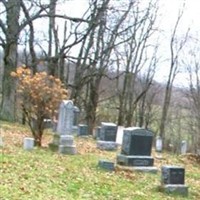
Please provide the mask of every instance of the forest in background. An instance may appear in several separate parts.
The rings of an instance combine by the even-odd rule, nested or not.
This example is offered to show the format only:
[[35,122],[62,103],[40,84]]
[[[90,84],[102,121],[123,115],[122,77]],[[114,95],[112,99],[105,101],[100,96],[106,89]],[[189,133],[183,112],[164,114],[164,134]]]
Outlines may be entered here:
[[[112,0],[88,0],[88,8],[82,17],[68,16],[68,13],[60,13],[57,6],[63,3],[67,7],[67,1],[51,0],[36,0],[32,1],[20,0],[2,0],[0,4],[2,9],[0,13],[0,46],[2,51],[1,58],[1,106],[0,111],[1,119],[12,121],[21,120],[16,102],[15,82],[9,74],[16,70],[17,66],[24,65],[31,69],[33,73],[44,70],[49,74],[59,78],[70,92],[70,97],[82,112],[81,120],[89,125],[91,134],[95,127],[102,121],[111,121],[126,127],[137,126],[148,128],[152,130],[163,139],[166,148],[172,147],[175,152],[183,139],[188,141],[190,151],[198,152],[200,145],[200,90],[199,41],[190,31],[190,27],[184,31],[179,31],[185,8],[185,0],[178,10],[170,36],[167,40],[168,46],[166,57],[161,57],[162,51],[160,38],[163,33],[156,22],[160,20],[159,4],[163,0],[151,0],[143,2],[134,0],[117,2]],[[188,82],[184,88],[175,87],[174,82],[180,72],[188,73]],[[159,83],[155,81],[155,74],[161,64],[167,72],[165,82]],[[43,30],[38,31],[36,28],[41,19],[45,21]],[[76,54],[71,53],[76,50]]]

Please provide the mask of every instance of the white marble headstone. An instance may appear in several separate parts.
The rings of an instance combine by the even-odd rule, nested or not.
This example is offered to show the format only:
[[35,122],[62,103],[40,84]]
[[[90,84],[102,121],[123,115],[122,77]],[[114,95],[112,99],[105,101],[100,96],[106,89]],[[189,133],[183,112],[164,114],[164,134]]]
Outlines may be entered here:
[[59,111],[58,122],[57,129],[57,133],[61,135],[71,135],[73,131],[74,112],[74,106],[72,101],[70,100],[63,100],[60,105]]
[[24,150],[32,150],[34,147],[34,138],[25,137],[24,139],[24,143],[23,146]]
[[184,139],[181,143],[181,154],[186,154],[187,152],[187,143]]
[[156,150],[157,152],[161,152],[162,150],[162,138],[158,136],[156,139]]

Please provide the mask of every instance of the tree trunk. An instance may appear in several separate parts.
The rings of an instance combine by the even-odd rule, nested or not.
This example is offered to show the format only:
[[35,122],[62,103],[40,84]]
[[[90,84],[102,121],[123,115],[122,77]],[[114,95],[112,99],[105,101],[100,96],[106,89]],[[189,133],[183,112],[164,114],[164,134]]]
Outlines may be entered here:
[[20,0],[10,0],[6,2],[7,22],[7,26],[6,43],[4,49],[4,72],[3,76],[2,93],[1,112],[0,114],[2,119],[14,121],[15,119],[15,82],[10,75],[11,72],[16,70],[17,62],[17,45],[19,33],[19,24],[18,22],[20,10]]

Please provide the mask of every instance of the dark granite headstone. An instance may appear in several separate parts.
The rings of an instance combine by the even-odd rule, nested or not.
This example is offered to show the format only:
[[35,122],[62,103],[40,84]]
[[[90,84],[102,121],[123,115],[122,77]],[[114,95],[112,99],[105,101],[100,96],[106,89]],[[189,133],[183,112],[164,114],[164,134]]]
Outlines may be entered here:
[[88,125],[83,124],[79,124],[78,129],[78,134],[79,136],[83,136],[88,135]]
[[153,157],[151,157],[151,153],[153,138],[153,134],[151,131],[137,127],[130,127],[125,129],[124,130],[122,145],[121,152],[122,153],[117,156],[117,162],[119,165],[131,167],[143,167],[141,168],[147,167],[144,169],[151,168],[155,171],[153,167],[154,161]]
[[119,154],[117,157],[117,163],[124,166],[153,166],[154,162],[154,159],[150,156],[130,156]]
[[78,126],[79,118],[80,113],[80,109],[76,106],[74,106],[74,113],[73,126]]
[[116,139],[117,129],[117,125],[113,123],[108,123],[102,122],[101,125],[100,133],[100,137],[99,139],[103,141],[114,141],[115,143]]
[[173,166],[162,166],[161,173],[162,173],[162,177],[161,180],[162,184],[184,184],[185,180],[184,181],[185,173],[185,169],[183,167]]
[[133,155],[146,156],[150,156],[151,154],[152,145],[153,139],[153,134],[152,132],[145,129],[139,128],[132,127],[124,129],[124,133],[123,137],[121,154],[128,155]]
[[99,125],[98,128],[97,126],[95,130],[94,137],[96,139],[100,139],[100,137],[101,127]]

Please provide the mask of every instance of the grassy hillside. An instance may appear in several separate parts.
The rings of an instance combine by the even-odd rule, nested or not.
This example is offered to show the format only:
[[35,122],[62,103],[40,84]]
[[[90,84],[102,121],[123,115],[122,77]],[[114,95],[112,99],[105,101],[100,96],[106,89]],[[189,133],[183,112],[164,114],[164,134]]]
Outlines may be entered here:
[[[136,200],[187,199],[196,200],[200,199],[200,164],[192,155],[182,156],[172,155],[165,153],[162,155],[162,159],[156,159],[156,154],[153,150],[153,155],[155,159],[155,164],[159,169],[158,174],[152,174],[124,171],[118,168],[113,172],[109,172],[98,168],[97,166],[99,159],[108,159],[115,162],[117,152],[109,152],[97,150],[95,141],[91,138],[76,138],[76,142],[78,154],[73,156],[67,155],[63,156],[56,153],[51,152],[47,147],[52,138],[51,133],[47,131],[45,135],[42,148],[31,151],[24,151],[22,147],[23,137],[31,135],[28,129],[17,124],[12,124],[1,122],[1,135],[4,141],[4,147],[0,149],[1,153],[0,166],[1,175],[0,182],[0,199],[3,200],[96,200]],[[189,187],[189,196],[187,197],[165,194],[159,192],[158,187],[160,184],[160,166],[168,164],[184,166],[186,170],[186,183]]]

